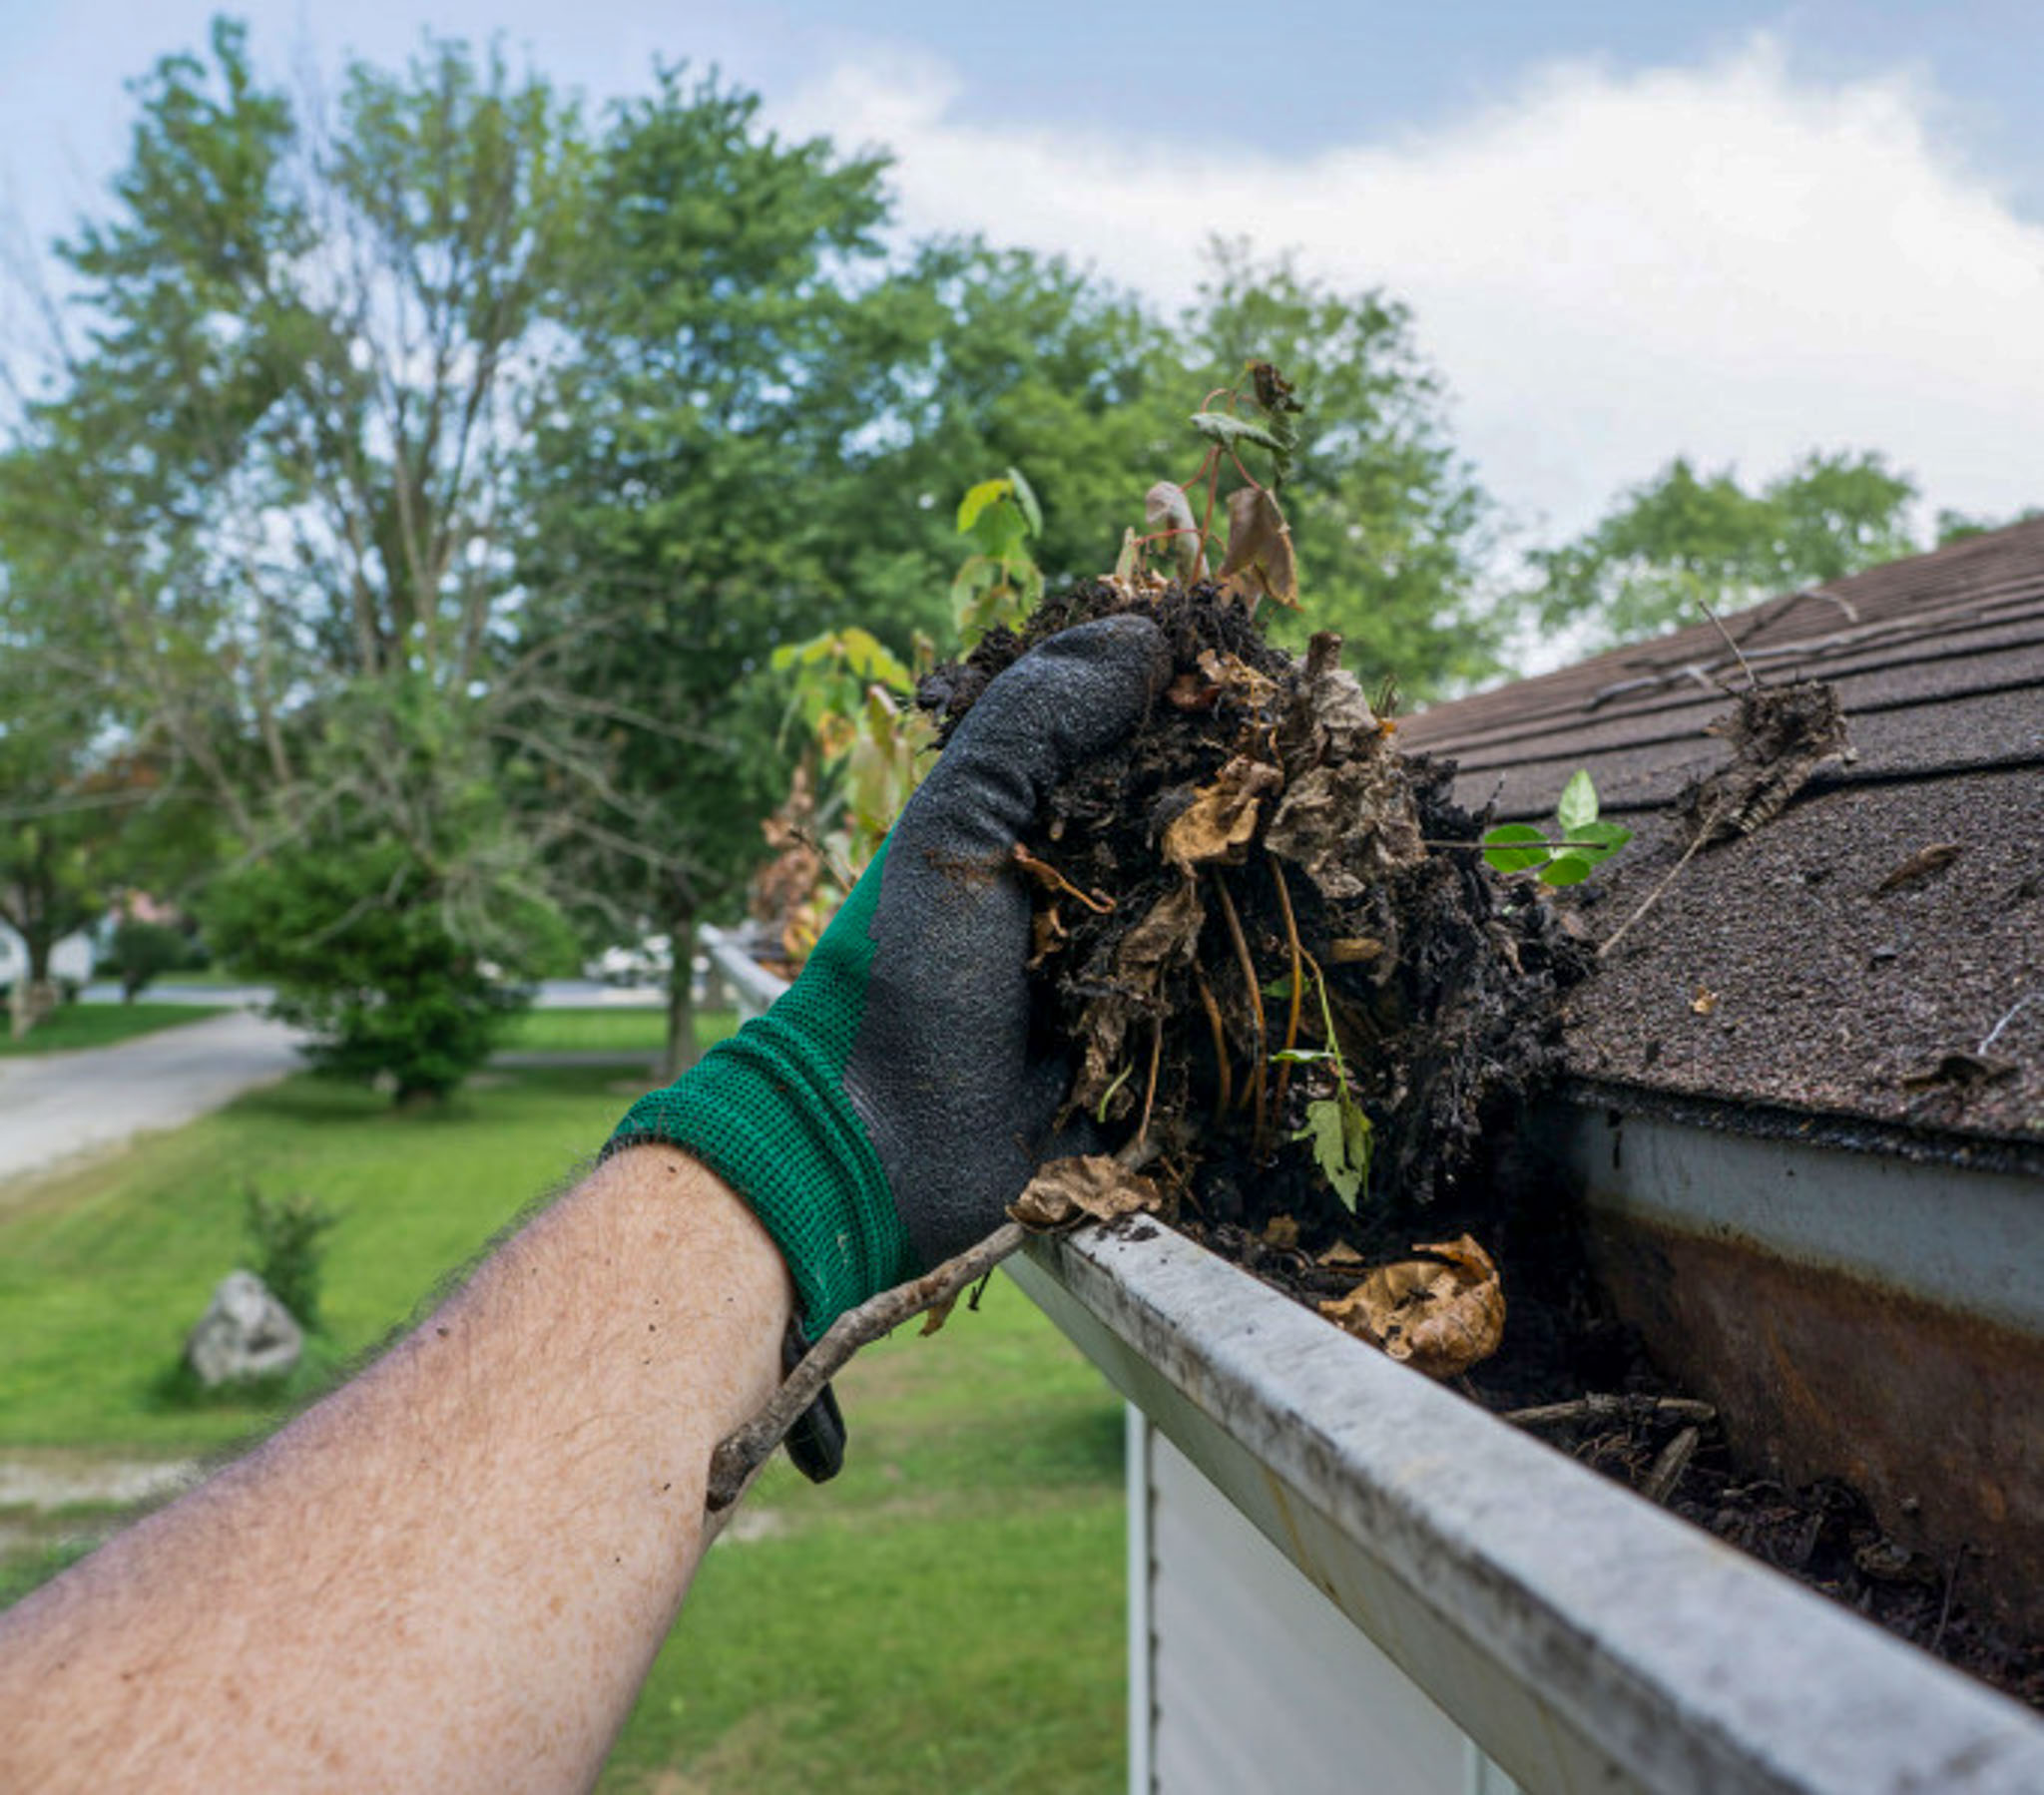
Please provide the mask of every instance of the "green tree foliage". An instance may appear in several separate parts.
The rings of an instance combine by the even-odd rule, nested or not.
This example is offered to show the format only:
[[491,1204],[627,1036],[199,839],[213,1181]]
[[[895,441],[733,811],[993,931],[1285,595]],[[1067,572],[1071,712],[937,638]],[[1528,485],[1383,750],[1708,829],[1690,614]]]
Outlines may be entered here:
[[1349,645],[1348,663],[1367,676],[1393,674],[1408,696],[1424,696],[1496,672],[1501,633],[1494,608],[1486,603],[1478,568],[1488,548],[1491,506],[1450,440],[1442,385],[1417,349],[1410,310],[1380,290],[1344,294],[1304,275],[1286,258],[1259,264],[1243,244],[1220,242],[1212,250],[1212,270],[1181,329],[1201,385],[1240,385],[1247,362],[1265,358],[1280,367],[1302,397],[1294,475],[1281,495],[1298,558],[1303,610],[1277,631],[1297,641],[1314,630],[1337,629]]
[[[522,741],[515,714],[531,703],[506,656],[505,509],[509,469],[533,390],[541,298],[553,290],[577,206],[582,154],[572,115],[545,88],[452,45],[433,45],[399,75],[351,68],[328,136],[301,131],[284,97],[259,87],[239,26],[216,24],[209,58],[166,58],[137,89],[140,117],[111,215],[85,224],[63,250],[86,290],[94,345],[28,421],[41,453],[78,491],[64,557],[101,641],[104,702],[168,748],[220,809],[241,851],[209,897],[210,921],[228,960],[284,984],[283,1007],[327,1033],[320,1057],[338,1070],[393,1073],[404,1090],[440,1089],[486,1032],[449,1024],[449,1010],[491,1010],[468,986],[489,962],[523,972],[550,951],[532,844],[501,804],[476,801]],[[419,1029],[396,1014],[422,997],[418,955],[451,968]],[[395,956],[379,975],[370,954],[380,943]],[[406,1044],[432,1037],[429,1064]]]
[[[878,161],[837,158],[825,142],[784,143],[761,125],[757,97],[668,69],[652,97],[616,108],[603,135],[557,315],[573,346],[554,376],[525,471],[524,644],[578,699],[580,750],[609,756],[599,801],[578,810],[560,856],[611,936],[651,929],[673,940],[669,1061],[679,1068],[695,1051],[688,975],[698,920],[731,908],[761,848],[759,821],[776,798],[775,704],[757,679],[774,649],[855,610],[857,507],[885,503],[870,486],[858,493],[846,442],[865,426],[854,270],[876,258],[885,206]],[[529,788],[534,801],[556,802],[551,776]]]
[[1748,491],[1731,471],[1703,476],[1680,457],[1651,482],[1630,491],[1602,522],[1574,542],[1530,556],[1541,583],[1527,597],[1532,614],[1547,628],[1587,621],[1603,641],[1620,642],[1700,619],[1699,604],[1721,612],[1741,608],[1768,596],[1829,581],[1918,551],[1906,518],[1917,488],[1875,453],[1811,454],[1758,491]]

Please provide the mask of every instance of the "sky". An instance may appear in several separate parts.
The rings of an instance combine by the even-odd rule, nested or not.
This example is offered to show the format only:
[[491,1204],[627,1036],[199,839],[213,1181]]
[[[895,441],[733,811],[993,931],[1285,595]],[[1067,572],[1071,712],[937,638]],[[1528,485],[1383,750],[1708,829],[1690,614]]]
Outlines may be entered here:
[[[427,32],[490,39],[595,103],[643,89],[655,58],[715,65],[761,94],[777,129],[891,150],[903,228],[965,230],[1068,255],[1169,308],[1190,296],[1211,234],[1242,235],[1347,290],[1381,286],[1411,304],[1420,348],[1446,381],[1454,437],[1525,542],[1574,534],[1678,453],[1762,481],[1811,449],[1878,449],[1920,482],[1926,506],[2000,517],[2044,500],[2044,9],[2030,1],[1665,0],[1455,0],[1124,8],[1043,0],[1030,8],[808,0],[718,7],[611,0],[360,0],[345,9],[260,0],[242,9],[268,70],[331,69],[349,52],[393,63]],[[0,205],[26,242],[44,242],[97,200],[122,157],[133,107],[124,85],[159,55],[203,42],[208,8],[178,0],[0,0]]]

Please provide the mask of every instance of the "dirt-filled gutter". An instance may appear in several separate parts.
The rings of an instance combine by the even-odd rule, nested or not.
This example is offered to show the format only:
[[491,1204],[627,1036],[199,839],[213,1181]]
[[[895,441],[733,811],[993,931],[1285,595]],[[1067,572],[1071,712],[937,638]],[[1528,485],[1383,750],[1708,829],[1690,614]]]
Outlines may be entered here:
[[1035,1241],[1013,1272],[1029,1294],[1270,1541],[1525,1789],[1852,1795],[2030,1795],[2044,1786],[2044,1722],[1389,1360],[1181,1236],[1143,1222],[1126,1232]]

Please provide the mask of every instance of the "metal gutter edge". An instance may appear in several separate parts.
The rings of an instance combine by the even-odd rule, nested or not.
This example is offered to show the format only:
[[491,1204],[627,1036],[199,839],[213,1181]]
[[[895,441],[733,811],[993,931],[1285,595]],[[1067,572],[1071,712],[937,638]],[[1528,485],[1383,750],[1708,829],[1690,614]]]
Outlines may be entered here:
[[1248,1275],[1166,1229],[1137,1238],[1091,1231],[1036,1242],[1010,1266],[1027,1293],[1303,1573],[1528,1791],[1651,1791],[1653,1795],[2028,1795],[2044,1789],[2044,1721],[1557,1454],[1326,1324]]

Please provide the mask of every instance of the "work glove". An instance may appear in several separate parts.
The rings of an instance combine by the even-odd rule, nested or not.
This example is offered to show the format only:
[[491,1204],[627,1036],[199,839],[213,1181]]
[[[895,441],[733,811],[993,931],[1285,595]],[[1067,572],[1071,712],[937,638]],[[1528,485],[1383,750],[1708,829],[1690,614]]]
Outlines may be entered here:
[[[1031,1037],[1031,899],[1012,852],[1060,779],[1131,732],[1171,673],[1163,633],[1146,618],[1124,615],[1095,621],[1052,637],[993,679],[968,712],[787,993],[675,1083],[632,1106],[605,1151],[651,1141],[675,1143],[707,1164],[749,1203],[783,1253],[797,1294],[797,1342],[814,1342],[841,1312],[963,1250],[996,1228],[1042,1156],[1072,1072],[1064,1053]],[[837,1448],[791,1437],[791,1454],[814,1477]]]

